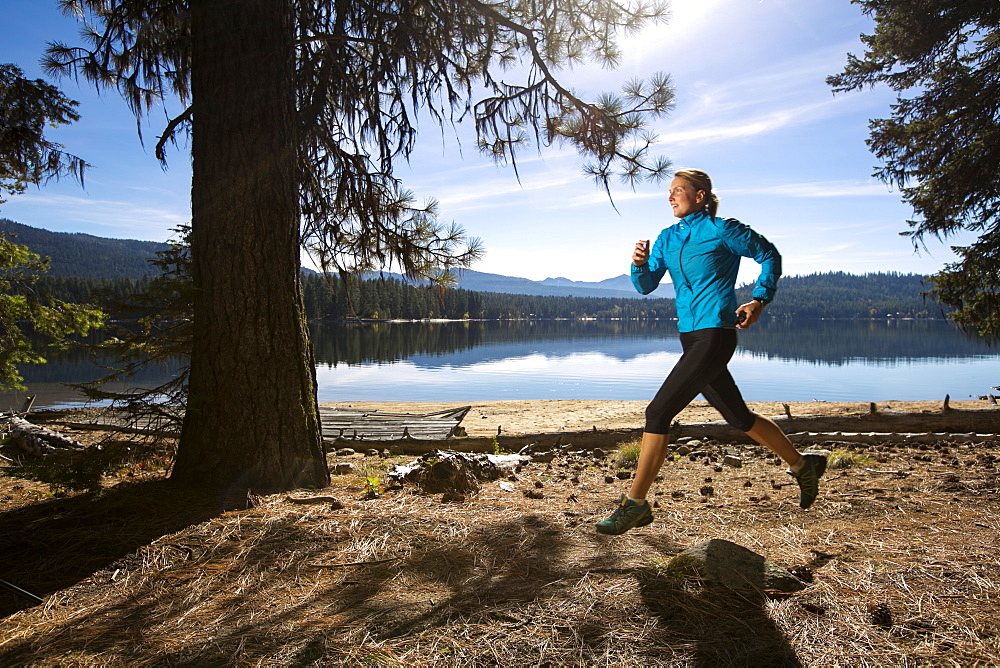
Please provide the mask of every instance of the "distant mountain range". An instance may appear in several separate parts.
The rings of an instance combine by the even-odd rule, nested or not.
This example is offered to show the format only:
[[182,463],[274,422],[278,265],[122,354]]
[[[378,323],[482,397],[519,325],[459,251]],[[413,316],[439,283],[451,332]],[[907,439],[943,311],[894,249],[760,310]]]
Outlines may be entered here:
[[[111,239],[80,233],[68,233],[54,232],[25,225],[6,219],[0,219],[0,232],[16,235],[14,242],[28,246],[32,252],[52,259],[48,276],[73,276],[91,279],[137,278],[154,275],[157,271],[147,262],[158,252],[168,248],[168,244],[146,241]],[[546,296],[598,297],[611,298],[644,298],[634,288],[627,274],[597,282],[574,281],[560,277],[538,281],[464,269],[459,276],[458,287],[471,291]],[[672,284],[663,283],[649,298],[672,298],[674,293]],[[402,280],[402,276],[386,273],[391,276]]]
[[563,277],[549,278],[539,281],[480,272],[472,270],[463,270],[459,276],[458,287],[472,291],[549,296],[624,298],[674,298],[673,284],[664,283],[652,294],[644,296],[636,291],[628,274],[624,274],[597,282],[575,281]]

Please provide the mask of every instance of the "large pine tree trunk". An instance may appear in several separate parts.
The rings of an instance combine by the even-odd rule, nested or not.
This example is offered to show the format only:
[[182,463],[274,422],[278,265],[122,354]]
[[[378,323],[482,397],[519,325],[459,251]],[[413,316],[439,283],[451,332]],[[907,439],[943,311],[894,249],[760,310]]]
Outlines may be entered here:
[[322,447],[315,393],[315,371],[302,302],[300,279],[292,2],[276,0],[191,0],[192,22],[193,163],[191,248],[196,292],[194,303],[194,339],[191,363],[190,396],[172,478],[182,484],[262,492],[328,484],[329,478]]

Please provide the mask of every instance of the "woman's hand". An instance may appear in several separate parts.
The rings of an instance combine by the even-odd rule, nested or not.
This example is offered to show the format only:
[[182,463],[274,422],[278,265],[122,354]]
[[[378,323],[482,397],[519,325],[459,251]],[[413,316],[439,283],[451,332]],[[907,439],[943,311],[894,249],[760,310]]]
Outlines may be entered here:
[[759,318],[764,308],[763,302],[754,299],[744,304],[743,304],[736,309],[737,318],[736,329],[747,329],[755,323]]
[[650,254],[650,240],[639,240],[636,244],[632,259],[633,264],[638,268],[647,264]]

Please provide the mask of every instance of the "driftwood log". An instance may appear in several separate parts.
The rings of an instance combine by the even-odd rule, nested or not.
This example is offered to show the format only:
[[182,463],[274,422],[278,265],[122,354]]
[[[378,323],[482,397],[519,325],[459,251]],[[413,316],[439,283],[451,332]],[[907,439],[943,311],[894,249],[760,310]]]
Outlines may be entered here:
[[[858,442],[878,442],[883,435],[890,440],[905,436],[913,438],[925,438],[941,440],[941,434],[952,434],[964,441],[979,435],[986,437],[1000,433],[1000,411],[994,408],[963,410],[948,408],[946,402],[946,408],[938,412],[918,413],[897,413],[873,411],[862,415],[839,415],[794,417],[786,415],[772,418],[793,441],[822,438],[826,440],[853,440],[841,436],[856,435]],[[723,421],[685,424],[675,423],[671,430],[672,437],[687,436],[733,442],[752,442],[744,432],[729,426]]]
[[32,423],[22,418],[14,416],[6,420],[10,430],[9,440],[25,452],[36,457],[42,457],[58,453],[76,452],[84,450],[84,446],[77,441],[60,433]]
[[800,432],[787,435],[792,442],[802,445],[809,444],[843,443],[860,444],[873,444],[886,443],[909,444],[967,443],[980,442],[991,440],[1000,440],[1000,433],[980,433],[976,432],[960,433],[955,432],[947,433],[931,433],[923,432],[913,433],[891,432]]

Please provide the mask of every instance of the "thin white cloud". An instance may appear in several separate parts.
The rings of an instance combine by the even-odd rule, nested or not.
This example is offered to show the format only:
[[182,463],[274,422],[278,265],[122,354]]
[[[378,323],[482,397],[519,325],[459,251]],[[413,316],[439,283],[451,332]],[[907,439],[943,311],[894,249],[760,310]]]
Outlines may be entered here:
[[500,198],[504,198],[529,192],[559,187],[570,184],[575,180],[566,174],[556,173],[543,178],[536,176],[523,179],[520,183],[512,176],[508,179],[499,179],[486,182],[481,181],[460,186],[444,187],[434,195],[440,203],[443,211],[459,211],[477,207],[474,205],[484,205]]
[[24,222],[33,218],[32,211],[39,210],[44,211],[46,220],[59,219],[61,231],[71,230],[80,225],[86,225],[91,233],[102,235],[121,235],[124,231],[129,237],[160,240],[169,237],[172,229],[190,222],[190,213],[186,210],[181,211],[147,205],[130,201],[92,199],[68,195],[50,194],[24,194],[11,204],[16,204],[16,216]]
[[692,109],[659,128],[659,144],[669,146],[723,142],[738,139],[744,139],[775,132],[782,129],[816,123],[830,118],[849,108],[861,94],[855,93],[818,99],[792,100],[779,100],[777,95],[754,97],[744,95],[737,89],[743,87],[742,83],[732,90],[715,90],[711,95],[695,103]]
[[899,199],[899,193],[892,191],[885,184],[874,182],[838,181],[813,182],[765,185],[760,187],[726,189],[722,192],[726,195],[757,195],[808,198],[854,197],[878,197],[889,196]]
[[[769,134],[786,128],[799,127],[854,113],[859,104],[871,104],[878,98],[868,90],[833,95],[825,80],[827,76],[841,67],[846,54],[857,42],[839,42],[806,52],[792,59],[776,60],[752,70],[736,68],[711,69],[712,79],[696,76],[688,80],[681,69],[677,78],[677,108],[656,127],[663,145],[670,146],[724,142]],[[732,72],[727,79],[725,72]]]
[[845,251],[850,250],[856,247],[856,244],[852,243],[840,243],[842,244],[829,245],[825,247],[825,251],[829,254],[841,254]]
[[[553,203],[553,207],[560,208],[586,207],[604,204],[609,204],[608,194],[604,191],[596,188],[594,192],[573,197],[567,200]],[[666,201],[666,195],[663,191],[651,192],[632,191],[626,188],[619,191],[612,187],[612,196],[611,201],[615,203],[656,198],[662,198]]]
[[660,145],[673,146],[689,144],[728,141],[734,139],[746,138],[770,132],[789,124],[796,117],[790,112],[777,112],[760,118],[741,123],[720,119],[715,125],[703,126],[694,129],[668,132],[660,137]]

